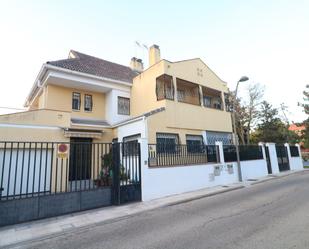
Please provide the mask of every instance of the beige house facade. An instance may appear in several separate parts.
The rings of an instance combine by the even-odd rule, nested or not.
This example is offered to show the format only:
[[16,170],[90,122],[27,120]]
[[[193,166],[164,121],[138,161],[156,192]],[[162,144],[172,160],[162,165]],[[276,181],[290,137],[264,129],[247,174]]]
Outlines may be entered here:
[[[214,141],[222,141],[227,144],[231,142],[232,125],[230,112],[226,110],[225,96],[228,92],[227,84],[223,81],[199,58],[173,62],[161,58],[158,45],[153,45],[149,50],[149,67],[144,70],[142,60],[133,57],[129,67],[107,61],[71,50],[67,59],[48,62],[43,65],[24,103],[28,111],[0,116],[0,133],[1,141],[32,141],[63,142],[78,141],[86,138],[93,142],[100,142],[125,141],[127,137],[133,136],[146,138],[150,144],[165,141],[172,141],[178,144],[186,144],[189,139],[197,140],[205,144],[214,144]],[[130,128],[134,124],[139,127],[141,121],[144,125],[143,132]]]

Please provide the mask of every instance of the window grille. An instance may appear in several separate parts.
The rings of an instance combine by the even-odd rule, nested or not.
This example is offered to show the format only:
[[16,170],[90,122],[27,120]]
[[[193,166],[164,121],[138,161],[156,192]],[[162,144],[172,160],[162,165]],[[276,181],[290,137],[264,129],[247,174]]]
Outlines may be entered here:
[[216,140],[217,141],[221,141],[224,145],[229,145],[233,144],[232,137],[232,133],[222,132],[206,131],[206,137],[207,145],[215,145]]
[[162,133],[157,133],[156,137],[157,143],[157,153],[175,153],[176,151],[176,146],[179,142],[179,139],[178,134]]
[[128,98],[122,97],[118,97],[118,114],[123,115],[130,115],[130,99]]
[[126,156],[134,156],[139,154],[138,144],[138,140],[141,136],[140,134],[136,134],[131,136],[123,137],[123,155]]
[[187,152],[188,151],[190,153],[201,153],[203,150],[203,137],[199,135],[186,135]]
[[72,100],[72,109],[75,110],[80,110],[81,97],[80,93],[74,92],[73,91]]

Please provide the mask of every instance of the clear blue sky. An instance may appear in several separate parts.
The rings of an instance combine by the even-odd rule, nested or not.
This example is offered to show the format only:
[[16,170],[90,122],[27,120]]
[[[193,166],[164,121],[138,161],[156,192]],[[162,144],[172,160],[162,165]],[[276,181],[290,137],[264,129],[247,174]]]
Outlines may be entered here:
[[128,65],[131,57],[138,56],[147,59],[146,51],[135,48],[134,40],[149,45],[154,43],[160,45],[162,57],[171,61],[199,57],[203,59],[223,80],[227,81],[231,89],[235,88],[235,83],[241,75],[248,75],[252,82],[258,82],[266,86],[266,99],[276,106],[284,101],[289,107],[291,120],[300,121],[306,117],[296,103],[302,99],[302,92],[309,81],[309,1],[303,0],[288,1],[284,0],[270,1],[260,0],[176,1],[111,1],[45,0],[29,1],[0,0],[0,106],[22,107],[24,101],[42,64],[49,60],[55,60],[67,57],[69,50],[73,49],[122,64]]

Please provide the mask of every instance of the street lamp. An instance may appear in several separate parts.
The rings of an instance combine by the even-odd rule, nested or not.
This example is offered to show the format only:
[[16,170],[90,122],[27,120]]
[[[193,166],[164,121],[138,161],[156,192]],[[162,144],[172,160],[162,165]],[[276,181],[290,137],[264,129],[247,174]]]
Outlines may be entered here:
[[236,117],[235,119],[236,113],[236,103],[238,88],[240,82],[244,82],[249,80],[250,79],[246,76],[242,76],[237,83],[235,92],[233,102],[233,110],[232,114],[233,124],[233,128],[234,138],[236,149],[237,162],[238,174],[239,181],[242,182],[242,175],[240,161],[239,150],[239,146],[237,133],[236,124]]

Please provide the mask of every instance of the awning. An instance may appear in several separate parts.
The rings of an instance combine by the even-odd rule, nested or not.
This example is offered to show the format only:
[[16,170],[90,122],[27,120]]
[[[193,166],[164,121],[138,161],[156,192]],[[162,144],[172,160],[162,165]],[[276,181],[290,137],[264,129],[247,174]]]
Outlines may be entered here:
[[65,129],[64,132],[64,136],[67,137],[72,137],[89,138],[101,138],[103,133],[103,131],[92,131],[86,130],[88,131],[77,130],[73,130]]

